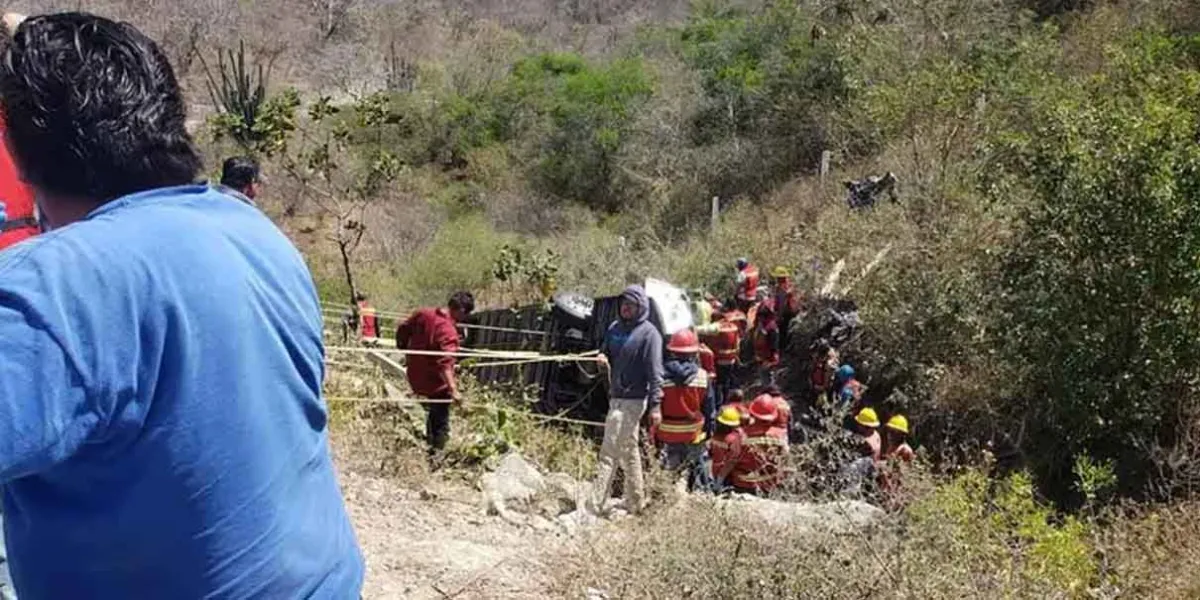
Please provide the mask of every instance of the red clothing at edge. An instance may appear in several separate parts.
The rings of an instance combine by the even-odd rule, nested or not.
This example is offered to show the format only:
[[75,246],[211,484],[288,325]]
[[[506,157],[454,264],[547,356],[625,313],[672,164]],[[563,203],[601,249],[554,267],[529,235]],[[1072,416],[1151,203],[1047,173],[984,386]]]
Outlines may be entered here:
[[[9,154],[4,148],[0,148],[0,202],[4,202],[4,212],[10,228],[0,233],[0,249],[8,247],[38,234],[39,229],[32,221],[35,214],[34,199],[31,189],[20,180],[15,166]],[[22,220],[28,220],[30,224],[21,226],[11,226]],[[4,123],[0,118],[0,134],[4,133]]]
[[[419,310],[398,326],[396,334],[397,349],[451,352],[458,352],[460,345],[459,336],[453,319],[446,308],[431,309],[427,308]],[[443,372],[447,367],[453,368],[456,358],[449,356],[408,355],[406,359],[406,372],[409,383],[414,392],[427,398],[446,397],[450,392],[450,386],[443,376]]]
[[702,343],[700,347],[699,360],[701,366],[708,374],[710,381],[716,380],[716,365],[715,354],[710,347]]

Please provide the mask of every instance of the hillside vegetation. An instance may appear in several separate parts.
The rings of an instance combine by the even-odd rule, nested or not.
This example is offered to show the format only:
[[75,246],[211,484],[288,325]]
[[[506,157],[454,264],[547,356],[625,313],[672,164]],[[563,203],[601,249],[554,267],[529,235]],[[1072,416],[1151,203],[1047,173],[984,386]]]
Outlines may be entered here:
[[[1200,209],[1196,203],[1200,104],[1200,17],[1190,3],[1096,2],[1087,5],[949,0],[929,2],[711,2],[622,13],[576,22],[567,39],[468,7],[431,23],[441,54],[398,50],[401,28],[355,27],[401,17],[392,6],[352,2],[345,23],[322,42],[303,41],[304,56],[325,60],[330,44],[359,43],[349,88],[279,70],[298,57],[247,50],[246,88],[261,83],[253,66],[266,65],[262,102],[213,115],[204,131],[214,156],[244,148],[266,158],[272,177],[268,210],[303,243],[328,299],[348,297],[343,262],[384,309],[440,301],[453,289],[470,288],[491,304],[535,300],[544,284],[599,294],[650,274],[691,286],[723,286],[735,256],[792,267],[811,285],[839,258],[854,272],[888,244],[888,258],[852,291],[892,367],[886,383],[901,392],[893,400],[922,423],[921,440],[930,450],[961,458],[990,447],[1007,465],[1031,469],[1042,490],[1064,506],[1080,505],[1080,464],[1115,475],[1104,493],[1156,499],[1192,494],[1200,478],[1194,459],[1200,436],[1200,313],[1193,293],[1200,281]],[[845,207],[841,180],[885,171],[900,178],[900,201],[854,214]],[[195,51],[203,74],[192,88],[197,102],[212,101],[217,57],[206,44]],[[722,222],[711,230],[708,210],[712,196],[721,198]],[[830,178],[815,176],[823,151],[833,158]],[[264,42],[243,31],[249,49]],[[602,28],[606,44],[588,42]],[[547,19],[575,18],[550,10]]]
[[[88,8],[130,19],[161,39],[188,85],[201,142],[214,168],[224,154],[250,152],[264,160],[269,181],[263,208],[303,247],[326,300],[345,303],[353,285],[386,311],[442,301],[453,289],[470,288],[488,305],[538,301],[549,287],[604,294],[649,275],[716,290],[728,285],[735,256],[750,256],[761,266],[786,265],[810,290],[844,259],[856,299],[887,370],[867,371],[867,384],[894,391],[886,401],[909,414],[935,482],[904,513],[900,527],[917,526],[876,562],[898,597],[1002,596],[1195,597],[1195,535],[1182,528],[1200,479],[1200,175],[1200,8],[1187,0],[861,0],[463,1],[269,0],[247,4],[209,0],[193,4],[119,1]],[[702,595],[791,597],[806,588],[862,596],[873,587],[832,576],[849,554],[873,552],[876,539],[801,555],[802,544],[758,544],[737,536],[704,547],[714,564],[786,571],[769,582],[717,581],[669,561],[700,552],[693,541],[664,532],[700,525],[676,514],[655,519],[630,536],[604,540],[570,577],[635,596],[660,597],[684,584]],[[847,209],[842,181],[891,171],[899,177],[899,201],[856,212]],[[628,556],[643,569],[631,589],[592,566],[611,556]],[[522,443],[481,424],[476,440]],[[860,281],[854,275],[885,247],[887,258]],[[663,535],[669,545],[646,555],[651,535]],[[718,224],[709,223],[712,198],[722,207]],[[1121,501],[1145,502],[1130,517]]]

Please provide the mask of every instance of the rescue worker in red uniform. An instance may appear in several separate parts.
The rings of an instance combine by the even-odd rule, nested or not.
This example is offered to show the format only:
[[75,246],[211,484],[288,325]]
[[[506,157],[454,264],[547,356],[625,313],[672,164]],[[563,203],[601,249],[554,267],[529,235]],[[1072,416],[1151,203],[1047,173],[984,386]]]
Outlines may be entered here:
[[853,439],[857,456],[844,466],[841,476],[844,493],[854,495],[863,493],[866,485],[876,482],[882,454],[882,439],[878,431],[881,424],[874,409],[868,407],[861,410],[854,416],[852,423]]
[[736,263],[737,269],[735,292],[735,297],[741,310],[746,310],[756,299],[757,292],[760,282],[760,274],[758,268],[752,264],[745,258],[739,258]]
[[879,486],[885,497],[885,501],[889,508],[898,509],[904,504],[901,492],[903,466],[914,461],[915,453],[906,440],[910,432],[907,418],[900,414],[894,414],[886,423],[883,428],[882,457],[882,463],[879,470]]
[[[20,180],[12,159],[6,149],[0,148],[0,218],[0,249],[4,249],[36,235],[40,232],[33,192]],[[2,117],[0,117],[0,135],[3,135],[4,127]]]
[[780,361],[780,339],[778,326],[775,316],[773,303],[769,300],[762,302],[759,306],[756,322],[752,335],[752,342],[755,368],[760,385],[769,386],[774,384],[774,372]]
[[721,493],[729,489],[729,479],[742,455],[744,447],[745,435],[742,425],[741,413],[736,405],[727,405],[721,409],[716,421],[716,429],[708,443],[708,451],[711,458],[712,483],[714,493]]
[[744,449],[731,475],[732,486],[739,492],[755,494],[766,494],[772,491],[782,482],[784,473],[784,462],[788,449],[787,432],[775,425],[778,418],[778,410],[774,401],[768,398],[760,397],[752,403],[749,410],[752,421],[745,429]]
[[750,338],[751,330],[749,319],[744,311],[731,304],[727,304],[723,312],[725,320],[735,324],[739,332],[738,336],[735,367],[731,371],[729,379],[731,387],[739,387],[745,384],[748,376],[748,365],[752,364],[752,349],[748,342]]
[[740,423],[744,426],[750,424],[751,420],[749,409],[749,404],[743,390],[735,388],[729,391],[729,395],[728,402],[722,406],[722,410],[726,407],[732,407],[737,410],[740,417]]
[[359,292],[356,297],[355,311],[357,319],[357,329],[360,341],[363,345],[372,346],[378,345],[378,318],[376,309],[370,305],[366,294]]
[[786,430],[790,430],[793,410],[791,404],[777,385],[768,385],[760,395],[770,399],[776,405],[778,412],[778,416],[775,422],[775,425]]
[[702,342],[699,346],[699,361],[701,368],[705,370],[709,375],[710,381],[715,381],[717,373],[716,370],[716,356],[713,350],[706,344]]
[[738,328],[740,336],[743,340],[747,336],[749,329],[749,320],[745,313],[735,307],[728,307],[723,313],[726,320],[736,325]]
[[651,412],[654,440],[664,446],[663,464],[666,469],[686,473],[689,490],[711,488],[704,464],[706,410],[711,402],[708,393],[708,375],[698,364],[697,359],[700,348],[698,337],[692,329],[684,329],[672,335],[667,345],[667,358],[663,364],[662,402]]
[[789,270],[782,266],[778,266],[772,271],[773,284],[771,294],[771,299],[774,303],[778,319],[780,332],[780,348],[788,348],[790,326],[792,321],[801,311],[801,300],[800,293],[796,290]]
[[884,440],[883,459],[896,458],[906,463],[914,461],[915,452],[907,442],[907,438],[910,433],[909,423],[905,415],[897,414],[891,417],[884,426]]
[[728,313],[716,311],[713,315],[714,321],[708,325],[697,328],[699,334],[706,337],[713,352],[716,372],[716,402],[718,406],[728,403],[729,391],[738,386],[738,372],[740,364],[740,350],[742,343],[742,331]]
[[825,344],[816,349],[812,355],[809,379],[810,386],[814,394],[812,401],[814,407],[824,409],[829,405],[835,382],[836,372],[840,365],[840,356],[837,349]]

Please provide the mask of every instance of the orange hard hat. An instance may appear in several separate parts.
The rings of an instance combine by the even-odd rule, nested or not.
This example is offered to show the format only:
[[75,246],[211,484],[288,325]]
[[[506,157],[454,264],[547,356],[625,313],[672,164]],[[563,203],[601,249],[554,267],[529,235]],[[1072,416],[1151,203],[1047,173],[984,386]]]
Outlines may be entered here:
[[766,422],[773,422],[777,420],[778,416],[778,407],[774,398],[765,394],[759,396],[754,399],[749,408],[750,415],[756,420]]
[[693,354],[698,353],[700,349],[698,337],[694,330],[690,329],[684,329],[673,334],[670,339],[667,346],[668,351],[681,354]]

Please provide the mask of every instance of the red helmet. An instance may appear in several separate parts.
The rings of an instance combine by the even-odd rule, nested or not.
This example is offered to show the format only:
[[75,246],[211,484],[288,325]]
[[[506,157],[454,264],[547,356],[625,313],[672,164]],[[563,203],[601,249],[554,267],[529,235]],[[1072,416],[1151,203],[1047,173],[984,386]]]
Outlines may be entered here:
[[696,333],[691,329],[684,329],[673,334],[670,339],[667,346],[668,351],[681,354],[694,354],[700,351],[699,341]]
[[771,397],[764,394],[759,396],[754,399],[749,408],[750,415],[758,421],[772,423],[778,419],[778,407],[775,400]]

